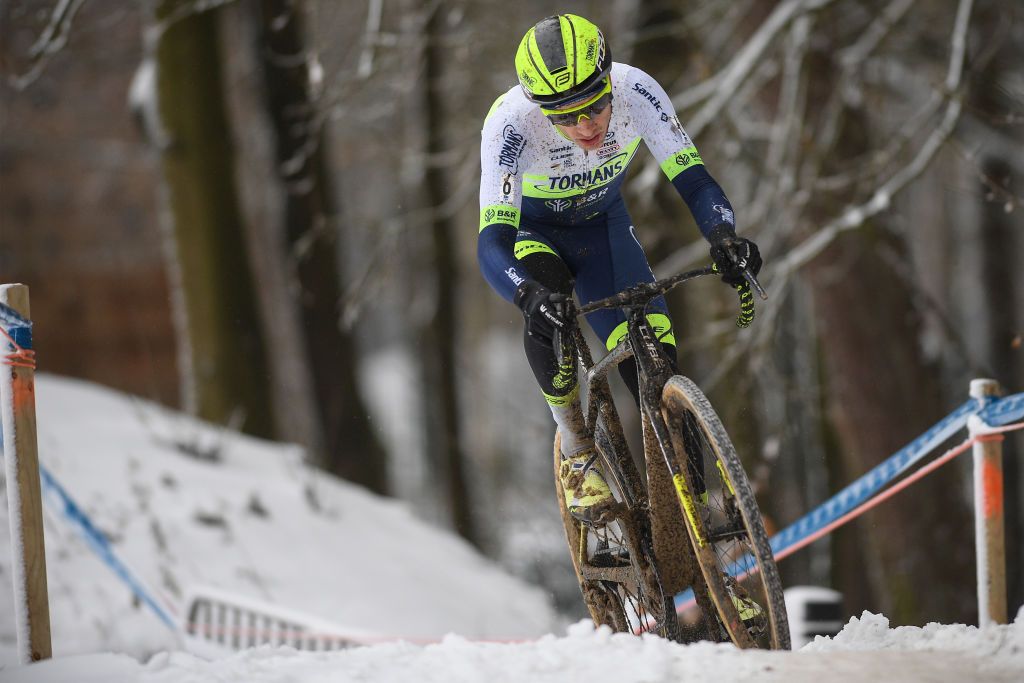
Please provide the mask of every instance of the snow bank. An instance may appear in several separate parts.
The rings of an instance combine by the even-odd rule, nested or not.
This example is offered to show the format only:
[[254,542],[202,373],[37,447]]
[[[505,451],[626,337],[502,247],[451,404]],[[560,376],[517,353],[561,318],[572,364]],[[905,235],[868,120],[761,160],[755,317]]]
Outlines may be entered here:
[[435,645],[421,646],[401,642],[332,653],[305,653],[286,648],[259,648],[211,662],[180,653],[161,653],[144,664],[113,654],[88,655],[37,664],[8,671],[9,683],[211,683],[234,680],[249,683],[341,683],[352,682],[395,683],[413,681],[420,683],[674,683],[697,680],[724,683],[759,681],[834,683],[869,680],[900,681],[965,681],[1018,682],[1024,672],[1024,628],[1021,623],[979,631],[970,627],[931,625],[922,629],[887,629],[886,618],[868,613],[854,620],[833,640],[821,639],[798,652],[740,651],[730,645],[697,644],[682,646],[650,636],[636,637],[594,628],[585,621],[572,626],[565,637],[548,636],[526,643],[478,643],[451,635]]
[[[528,638],[550,632],[559,622],[543,592],[514,579],[459,538],[416,519],[415,509],[304,466],[298,448],[253,439],[215,428],[152,404],[92,384],[44,375],[37,377],[37,407],[40,460],[110,540],[117,555],[150,585],[155,597],[180,617],[182,596],[193,583],[214,587],[352,627],[353,631],[433,641],[454,630],[471,637]],[[144,660],[152,653],[181,647],[176,635],[145,608],[85,544],[59,511],[47,506],[44,513],[54,655],[116,650]],[[0,663],[16,661],[9,539],[5,533],[0,541],[0,578],[8,588],[0,590]],[[8,528],[6,501],[0,501],[0,528]],[[205,460],[183,451],[217,455]]]

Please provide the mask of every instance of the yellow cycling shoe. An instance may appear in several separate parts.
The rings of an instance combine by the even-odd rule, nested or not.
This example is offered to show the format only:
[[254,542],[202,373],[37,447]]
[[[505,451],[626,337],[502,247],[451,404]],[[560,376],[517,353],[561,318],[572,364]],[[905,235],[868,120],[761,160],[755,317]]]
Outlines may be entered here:
[[765,616],[762,608],[736,581],[733,577],[727,576],[724,580],[726,588],[741,619],[748,630],[756,638],[764,633],[767,625]]
[[603,475],[598,468],[596,452],[588,450],[574,456],[563,459],[560,466],[559,475],[565,498],[566,507],[571,515],[579,521],[591,525],[605,524],[614,518],[617,503]]

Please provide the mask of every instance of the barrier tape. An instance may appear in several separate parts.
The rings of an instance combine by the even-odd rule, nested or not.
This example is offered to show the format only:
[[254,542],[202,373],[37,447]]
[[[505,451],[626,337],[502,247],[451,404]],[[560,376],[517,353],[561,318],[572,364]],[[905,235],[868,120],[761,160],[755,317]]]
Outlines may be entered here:
[[1022,393],[994,400],[977,414],[986,424],[996,427],[1024,420],[1024,393]]
[[24,317],[13,308],[0,302],[0,322],[5,323],[8,328],[21,327],[32,328],[32,322]]
[[3,355],[0,364],[31,369],[36,369],[35,353],[32,349],[32,323],[5,304],[0,303],[0,323],[4,323],[0,328],[0,333],[12,347],[12,351]]
[[54,501],[66,518],[77,527],[88,544],[99,557],[120,579],[126,583],[136,597],[153,610],[160,619],[173,630],[177,631],[176,622],[159,602],[151,595],[142,581],[138,579],[125,563],[118,558],[106,537],[92,522],[86,514],[69,495],[44,466],[40,465],[40,479],[44,494],[49,494],[48,500]]
[[[971,399],[948,415],[915,440],[797,521],[772,537],[770,543],[775,559],[780,560],[803,548],[871,509],[965,451],[976,442],[996,438],[1001,439],[1000,433],[1024,429],[1024,424],[993,427],[951,449],[934,461],[883,492],[877,493],[930,453],[959,429],[966,427],[971,416],[979,416],[987,425],[1005,425],[1015,419],[1024,419],[1024,393],[1002,398]],[[742,578],[758,570],[752,556],[747,555],[732,563],[727,570],[730,575]],[[695,603],[693,592],[689,589],[675,596],[676,611],[683,611]]]

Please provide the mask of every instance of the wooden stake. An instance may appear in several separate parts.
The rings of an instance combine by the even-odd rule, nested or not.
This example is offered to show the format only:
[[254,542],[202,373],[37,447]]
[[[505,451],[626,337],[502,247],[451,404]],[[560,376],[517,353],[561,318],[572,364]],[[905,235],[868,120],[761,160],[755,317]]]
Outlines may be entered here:
[[[0,321],[0,338],[0,412],[2,416],[3,447],[10,518],[15,601],[19,657],[24,664],[52,657],[51,641],[36,428],[34,384],[34,362],[31,352],[31,327]],[[24,284],[0,285],[0,302],[11,308],[26,320],[30,319],[29,290]]]

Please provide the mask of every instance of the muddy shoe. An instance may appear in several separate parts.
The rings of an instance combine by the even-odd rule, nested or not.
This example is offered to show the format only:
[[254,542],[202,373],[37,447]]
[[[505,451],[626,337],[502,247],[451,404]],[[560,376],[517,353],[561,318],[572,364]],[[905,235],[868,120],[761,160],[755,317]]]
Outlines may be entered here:
[[762,636],[766,632],[767,620],[761,607],[732,577],[725,577],[726,588],[738,613],[746,628],[755,639]]
[[591,525],[607,524],[614,516],[617,505],[608,485],[597,465],[597,454],[593,450],[584,452],[565,459],[561,462],[559,474],[565,497],[566,506],[571,515],[579,521]]

